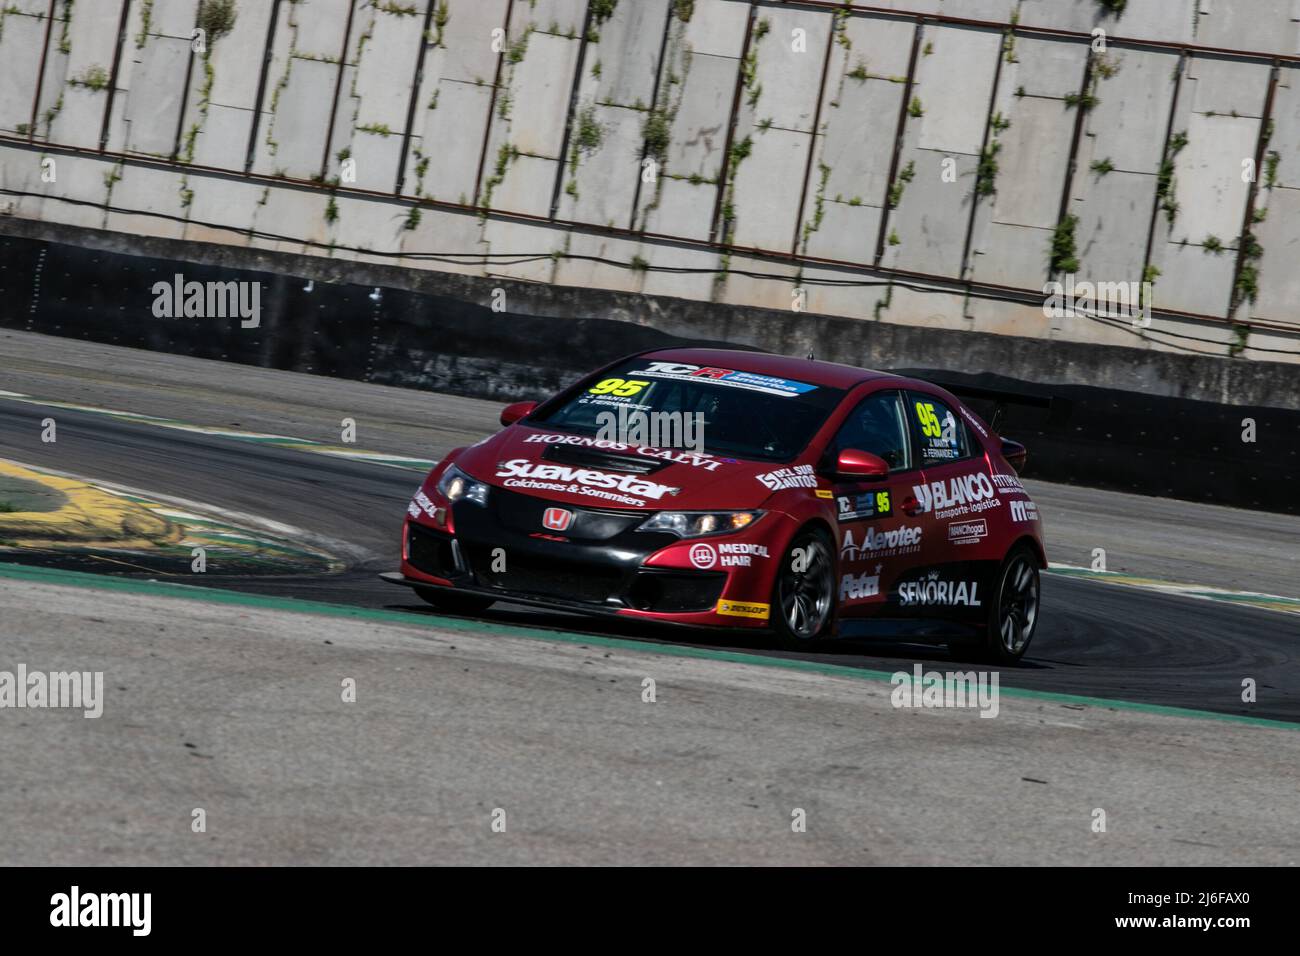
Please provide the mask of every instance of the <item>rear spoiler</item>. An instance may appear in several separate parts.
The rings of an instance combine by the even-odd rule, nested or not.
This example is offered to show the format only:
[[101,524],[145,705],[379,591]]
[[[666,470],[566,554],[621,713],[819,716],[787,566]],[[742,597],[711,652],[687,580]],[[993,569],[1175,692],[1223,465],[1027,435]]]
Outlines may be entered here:
[[926,376],[926,380],[944,388],[958,397],[988,401],[994,403],[994,412],[989,424],[993,432],[1000,434],[999,424],[1008,405],[1048,409],[1048,422],[1054,425],[1063,423],[1070,418],[1073,404],[1070,400],[1056,396],[1036,394],[1026,392],[991,388],[941,380]]

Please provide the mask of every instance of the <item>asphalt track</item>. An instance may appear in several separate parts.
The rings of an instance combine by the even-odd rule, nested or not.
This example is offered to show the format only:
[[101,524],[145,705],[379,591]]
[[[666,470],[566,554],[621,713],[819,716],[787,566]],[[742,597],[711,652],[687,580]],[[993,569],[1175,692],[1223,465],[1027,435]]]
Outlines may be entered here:
[[[184,583],[426,615],[432,613],[408,592],[376,580],[375,572],[392,568],[402,513],[420,476],[408,470],[123,421],[90,413],[0,401],[0,457],[266,517],[292,524],[341,548],[355,561],[349,572],[323,577],[189,578]],[[1020,667],[1002,670],[1003,686],[1288,721],[1300,723],[1300,619],[1293,615],[1048,575],[1044,581],[1044,613],[1030,653]],[[480,616],[481,621],[809,660],[880,671],[908,670],[917,661],[928,667],[953,661],[944,648],[845,642],[825,652],[789,656],[763,647],[761,636],[686,632],[501,605]],[[55,413],[59,440],[48,444],[40,441],[41,420]],[[1249,677],[1258,682],[1258,702],[1241,703],[1242,680]],[[444,435],[428,436],[429,447],[449,447]],[[436,408],[444,397],[425,395],[421,400]],[[177,406],[171,414],[183,419],[187,409]],[[1045,508],[1049,528],[1054,515]]]

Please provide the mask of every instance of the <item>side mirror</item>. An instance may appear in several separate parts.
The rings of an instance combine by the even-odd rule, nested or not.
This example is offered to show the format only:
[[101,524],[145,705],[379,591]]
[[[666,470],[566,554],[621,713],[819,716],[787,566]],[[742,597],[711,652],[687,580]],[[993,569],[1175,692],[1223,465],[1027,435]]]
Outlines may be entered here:
[[1027,458],[1027,449],[1023,444],[1007,439],[1002,439],[1001,452],[1003,456],[1016,472],[1018,474],[1022,472]]
[[839,454],[836,462],[835,473],[836,477],[850,479],[872,479],[888,477],[889,465],[877,455],[856,449],[844,449]]
[[500,423],[504,426],[508,426],[531,414],[539,404],[535,401],[525,401],[511,404],[503,409],[500,416]]

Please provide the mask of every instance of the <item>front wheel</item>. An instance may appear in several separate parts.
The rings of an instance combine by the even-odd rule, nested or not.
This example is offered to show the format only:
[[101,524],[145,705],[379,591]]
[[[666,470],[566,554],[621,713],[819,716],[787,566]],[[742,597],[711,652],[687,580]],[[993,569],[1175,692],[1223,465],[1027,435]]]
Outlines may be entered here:
[[1022,658],[1032,640],[1038,619],[1040,586],[1037,556],[1031,547],[1021,544],[1009,553],[998,574],[993,600],[988,609],[984,655],[989,660],[1003,664],[1014,664]]
[[471,615],[480,613],[488,609],[496,602],[492,599],[470,594],[458,594],[447,589],[416,588],[416,594],[427,603],[438,609],[449,613]]
[[812,528],[799,532],[784,553],[774,588],[771,615],[771,625],[779,647],[790,650],[807,650],[818,641],[829,636],[833,625],[835,606],[835,563],[829,536],[818,528]]

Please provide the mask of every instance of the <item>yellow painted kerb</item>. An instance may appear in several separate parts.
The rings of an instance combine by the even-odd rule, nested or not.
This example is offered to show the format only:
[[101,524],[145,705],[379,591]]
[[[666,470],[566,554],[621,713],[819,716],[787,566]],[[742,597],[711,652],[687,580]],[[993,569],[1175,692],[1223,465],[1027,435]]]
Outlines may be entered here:
[[10,462],[0,461],[0,478],[8,477],[38,484],[57,491],[66,497],[66,504],[53,512],[0,512],[0,539],[27,547],[98,543],[115,547],[138,548],[179,541],[182,529],[173,522],[131,501],[106,493],[83,482],[31,470]]

